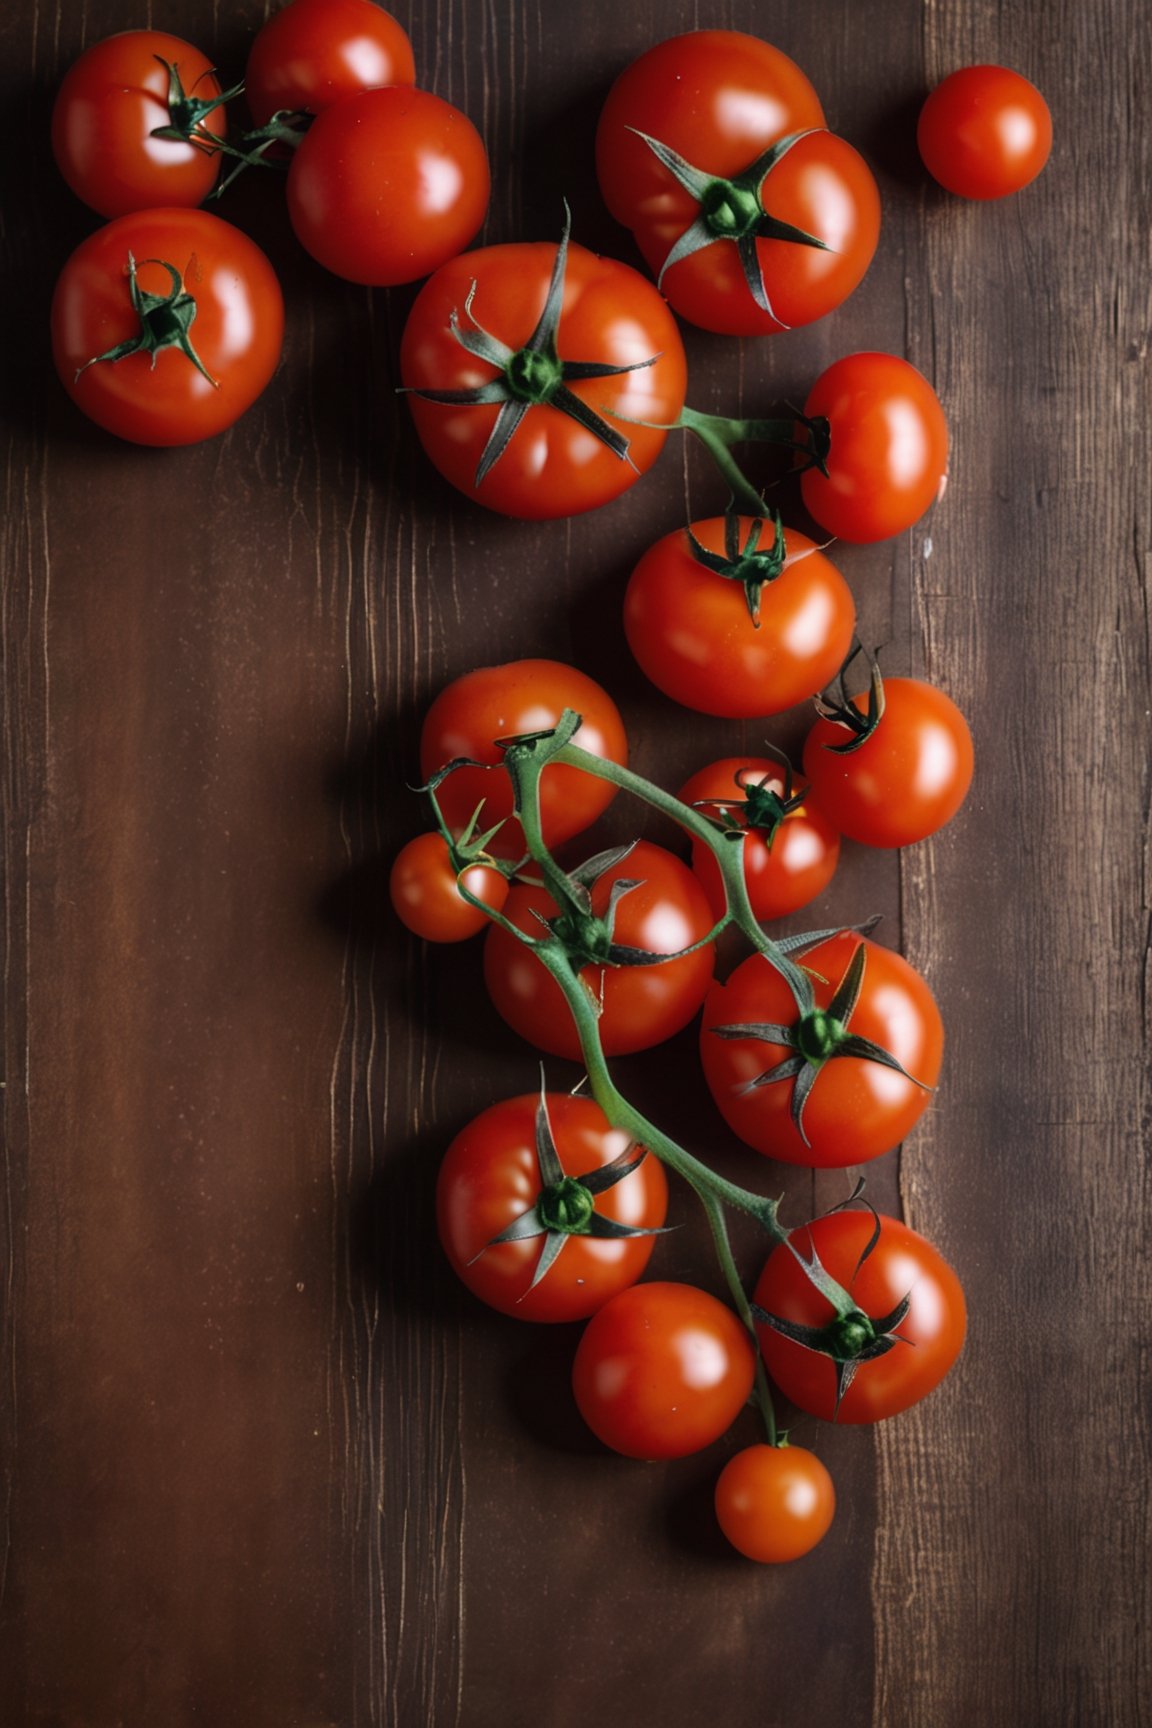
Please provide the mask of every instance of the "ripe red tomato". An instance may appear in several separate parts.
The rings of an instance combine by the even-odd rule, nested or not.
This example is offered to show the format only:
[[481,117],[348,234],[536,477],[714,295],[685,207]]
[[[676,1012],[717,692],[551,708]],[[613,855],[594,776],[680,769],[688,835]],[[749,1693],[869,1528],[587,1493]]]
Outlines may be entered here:
[[[439,1237],[455,1272],[475,1295],[500,1312],[531,1321],[564,1322],[585,1318],[643,1274],[653,1250],[653,1234],[608,1239],[572,1233],[537,1285],[531,1289],[546,1238],[542,1234],[487,1246],[536,1203],[543,1187],[536,1140],[538,1096],[522,1096],[496,1103],[475,1119],[452,1141],[441,1167],[436,1193]],[[588,1097],[551,1093],[544,1099],[553,1140],[565,1177],[581,1177],[626,1156],[631,1143],[625,1132],[612,1128],[600,1108]],[[632,1172],[595,1195],[595,1210],[601,1217],[634,1229],[654,1231],[665,1223],[668,1184],[661,1163],[649,1154]]]
[[[973,745],[964,715],[943,691],[920,680],[892,678],[884,680],[884,711],[872,734],[848,754],[836,754],[834,747],[851,741],[851,732],[831,719],[821,718],[813,725],[804,747],[803,766],[817,800],[843,835],[876,847],[897,847],[915,843],[938,830],[957,812],[967,794],[973,774]],[[852,705],[863,714],[868,710],[868,694],[853,696]]]
[[[674,423],[683,406],[687,375],[683,347],[675,321],[655,287],[629,267],[572,245],[568,251],[556,345],[560,359],[569,365],[637,368],[607,376],[569,377],[565,386],[578,403],[627,439],[627,460],[579,421],[548,402],[531,402],[500,456],[477,483],[477,473],[498,418],[508,404],[446,403],[408,395],[420,442],[438,471],[467,496],[503,514],[532,519],[564,517],[604,504],[630,487],[656,460],[668,434],[627,420]],[[500,367],[471,353],[452,332],[454,322],[468,334],[477,324],[522,358],[545,307],[559,248],[548,243],[485,247],[443,265],[422,288],[409,315],[401,345],[401,373],[408,390],[470,390],[501,377]]]
[[604,1444],[628,1457],[651,1460],[680,1457],[702,1449],[723,1434],[734,1421],[752,1390],[756,1357],[747,1331],[733,1312],[709,1294],[684,1284],[656,1282],[631,1286],[602,1307],[584,1330],[573,1365],[573,1388],[578,1407],[587,1424]]
[[960,69],[944,79],[928,97],[920,114],[917,137],[921,156],[931,175],[948,190],[969,199],[990,200],[1016,193],[1037,177],[1047,162],[1052,142],[1051,114],[1042,95],[1026,78],[1011,70],[990,64]]
[[[682,802],[703,806],[703,815],[721,818],[747,831],[742,847],[745,880],[752,910],[759,921],[780,918],[810,903],[825,889],[835,872],[840,850],[840,836],[814,799],[806,795],[803,802],[763,829],[755,825],[757,803],[768,804],[772,793],[779,803],[785,791],[785,776],[777,762],[764,758],[743,756],[719,760],[696,772],[678,793]],[[703,842],[693,841],[692,866],[706,892],[715,916],[721,916],[725,906],[724,882],[715,855]]]
[[410,39],[396,20],[371,0],[292,0],[265,23],[252,42],[245,77],[245,94],[256,126],[264,126],[276,112],[307,112],[316,115],[341,99],[365,89],[415,83],[415,66]]
[[[503,756],[495,741],[550,729],[568,708],[582,715],[582,723],[573,741],[587,752],[624,765],[627,761],[627,741],[618,708],[604,689],[578,669],[550,660],[530,659],[470,671],[446,686],[430,706],[423,725],[420,748],[421,771],[427,781],[449,761],[466,756],[479,763],[499,764]],[[512,817],[512,787],[506,771],[479,767],[457,769],[441,783],[436,794],[446,825],[458,836],[483,800],[480,830],[507,821],[488,848],[494,856],[517,858],[523,853],[522,833]],[[540,776],[540,817],[546,843],[553,848],[588,827],[610,803],[617,789],[610,783],[567,765],[551,765]]]
[[743,1555],[759,1562],[778,1563],[796,1559],[811,1551],[827,1533],[835,1513],[835,1489],[826,1467],[811,1451],[791,1445],[775,1446],[760,1444],[742,1450],[730,1459],[716,1483],[715,1502],[718,1523],[730,1543]]
[[849,1053],[824,1058],[803,1108],[803,1125],[810,1144],[806,1145],[791,1116],[795,1079],[787,1076],[761,1085],[755,1082],[795,1053],[775,1039],[752,1035],[733,1038],[717,1036],[716,1027],[798,1026],[802,1023],[788,985],[766,958],[753,954],[738,967],[725,984],[714,984],[705,1003],[700,1054],[709,1089],[726,1122],[747,1144],[777,1160],[815,1167],[841,1167],[862,1163],[889,1151],[902,1140],[926,1108],[941,1065],[943,1030],[938,1008],[924,981],[901,956],[851,932],[842,932],[806,951],[800,964],[812,974],[816,1011],[826,1011],[861,942],[866,952],[862,988],[846,1030],[892,1054],[906,1071],[906,1076],[868,1057]]
[[465,249],[485,219],[490,187],[487,157],[481,136],[463,112],[426,91],[399,86],[362,91],[344,98],[319,114],[295,151],[288,176],[287,195],[290,218],[298,240],[314,259],[341,278],[371,286],[388,286],[417,281]]
[[[72,64],[61,85],[52,114],[52,148],[59,170],[78,197],[105,218],[161,206],[197,206],[209,194],[217,178],[221,156],[189,141],[156,138],[155,131],[181,121],[181,112],[170,109],[170,74],[166,66],[176,67],[184,94],[195,102],[210,102],[222,93],[213,68],[201,51],[178,37],[159,31],[142,29],[122,32],[93,44]],[[223,106],[199,117],[194,110],[186,116],[200,135],[215,139],[227,133]]]
[[856,353],[833,364],[818,378],[805,404],[804,415],[828,419],[831,445],[826,476],[813,467],[804,472],[801,484],[805,505],[824,529],[849,543],[866,543],[891,537],[915,523],[943,492],[948,462],[948,428],[936,394],[926,379],[905,360],[883,353]]
[[[429,941],[449,944],[472,937],[489,924],[485,914],[462,898],[447,843],[438,832],[420,834],[406,844],[396,856],[390,875],[390,894],[394,910],[409,930]],[[464,872],[461,880],[470,893],[498,911],[508,897],[508,881],[502,873],[478,862]]]
[[[827,1272],[850,1293],[865,1315],[876,1321],[891,1315],[910,1293],[910,1307],[894,1330],[899,1341],[886,1353],[860,1362],[836,1413],[837,1372],[832,1358],[782,1336],[765,1323],[758,1326],[761,1350],[769,1372],[786,1398],[808,1414],[849,1423],[873,1422],[898,1413],[920,1400],[940,1382],[959,1354],[965,1337],[966,1313],[962,1288],[953,1270],[929,1241],[895,1219],[881,1216],[879,1241],[861,1265],[859,1260],[876,1228],[870,1212],[838,1211],[792,1233],[790,1239],[804,1256],[814,1248]],[[835,1318],[831,1304],[814,1286],[789,1248],[781,1245],[769,1256],[755,1289],[755,1304],[775,1317],[819,1328]]]
[[[784,534],[785,568],[759,592],[759,624],[754,621],[740,570],[750,562],[744,554],[729,562],[730,574],[720,574],[699,561],[684,530],[675,530],[650,547],[634,570],[625,595],[624,624],[629,645],[642,670],[664,694],[692,709],[722,717],[749,718],[782,712],[814,694],[832,679],[852,644],[856,613],[851,591],[835,566],[807,537],[790,527]],[[716,517],[693,523],[690,531],[708,554],[726,555],[726,518]],[[746,547],[753,519],[739,517],[739,547]],[[754,560],[768,556],[757,549]]]
[[[634,966],[586,965],[580,974],[593,998],[602,1004],[599,1029],[604,1052],[610,1056],[646,1049],[672,1036],[693,1018],[705,997],[713,972],[714,945],[708,942],[693,953],[655,964]],[[592,911],[601,918],[607,912],[612,884],[620,879],[640,882],[617,901],[613,940],[622,946],[673,955],[706,937],[714,922],[705,894],[690,870],[664,848],[642,841],[598,878],[591,891]],[[493,1005],[510,1026],[541,1050],[577,1061],[582,1057],[577,1030],[559,986],[527,946],[502,929],[494,926],[485,941],[484,976]],[[554,917],[558,908],[544,888],[514,885],[504,908],[505,917],[518,928],[536,937],[543,933],[540,917]]]
[[[193,443],[225,430],[256,400],[273,375],[280,356],[284,320],[283,301],[277,279],[266,257],[245,234],[214,216],[198,210],[160,208],[120,217],[84,240],[66,263],[56,286],[51,315],[54,362],[65,389],[85,415],[118,436],[144,445],[169,446]],[[132,259],[136,262],[142,312],[133,307]],[[201,366],[176,340],[179,325]],[[140,342],[139,349],[115,360],[107,355]]]

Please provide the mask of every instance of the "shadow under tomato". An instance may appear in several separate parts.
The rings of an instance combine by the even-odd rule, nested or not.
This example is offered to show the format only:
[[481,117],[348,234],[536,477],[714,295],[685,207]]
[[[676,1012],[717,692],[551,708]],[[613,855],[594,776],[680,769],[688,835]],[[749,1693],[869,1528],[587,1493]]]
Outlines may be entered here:
[[572,1361],[583,1327],[582,1323],[559,1325],[524,1325],[524,1343],[510,1356],[502,1381],[503,1400],[510,1416],[534,1441],[555,1451],[584,1455],[604,1455],[606,1449],[587,1427],[577,1409],[571,1386]]

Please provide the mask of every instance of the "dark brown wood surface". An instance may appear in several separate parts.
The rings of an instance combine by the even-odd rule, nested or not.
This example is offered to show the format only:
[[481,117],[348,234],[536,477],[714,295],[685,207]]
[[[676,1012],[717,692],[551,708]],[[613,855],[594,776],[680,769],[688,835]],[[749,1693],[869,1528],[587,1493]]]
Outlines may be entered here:
[[[578,662],[617,694],[641,769],[670,782],[764,731],[676,713],[631,667],[617,622],[623,577],[652,538],[721,502],[714,479],[676,448],[627,499],[594,516],[538,527],[489,517],[435,479],[394,396],[396,345],[412,292],[370,293],[328,278],[296,249],[275,186],[239,186],[229,212],[273,257],[289,300],[285,361],[262,402],[221,440],[167,454],[123,446],[80,419],[53,378],[45,327],[51,284],[72,247],[97,225],[57,180],[46,142],[52,90],[84,43],[146,20],[190,37],[237,74],[264,7],[177,0],[167,9],[11,1],[0,18],[4,140],[3,573],[7,1137],[0,1204],[0,1722],[49,1728],[575,1728],[575,1724],[1003,1728],[1149,1722],[1147,1103],[1145,828],[1150,701],[1148,618],[1149,46],[1143,8],[1114,0],[1020,4],[678,0],[401,3],[423,83],[466,109],[489,142],[495,187],[486,239],[554,236],[565,194],[584,243],[634,258],[597,197],[590,155],[597,106],[616,71],[662,35],[708,23],[758,30],[798,59],[880,177],[885,232],[868,281],[843,311],[811,329],[755,344],[687,334],[694,404],[747,412],[799,394],[829,359],[862,346],[902,351],[937,383],[955,438],[950,491],[930,520],[892,544],[842,551],[867,639],[886,642],[888,666],[938,679],[972,716],[979,776],[967,809],[940,837],[900,856],[851,849],[818,918],[886,914],[885,934],[929,975],[949,1028],[946,1074],[933,1108],[903,1150],[872,1171],[872,1192],[944,1248],[969,1291],[970,1343],[952,1379],[920,1408],[876,1430],[803,1430],[836,1475],[841,1509],[830,1537],[808,1560],[777,1571],[740,1563],[711,1530],[710,1483],[737,1439],[671,1467],[628,1465],[582,1437],[566,1381],[575,1332],[541,1332],[487,1315],[457,1289],[433,1242],[432,1193],[439,1150],[472,1113],[535,1082],[534,1056],[485,1012],[477,953],[429,953],[394,924],[382,896],[391,852],[421,821],[410,793],[422,706],[447,679],[473,665],[535,652]],[[954,66],[985,60],[1018,66],[1050,99],[1058,144],[1046,174],[1020,198],[982,207],[928,185],[914,155],[914,113],[925,89]],[[622,1066],[627,1086],[743,1181],[785,1194],[792,1217],[844,1196],[850,1179],[771,1168],[718,1133],[691,1066],[692,1036]],[[700,1219],[678,1199],[685,1227],[656,1264],[719,1287]]]

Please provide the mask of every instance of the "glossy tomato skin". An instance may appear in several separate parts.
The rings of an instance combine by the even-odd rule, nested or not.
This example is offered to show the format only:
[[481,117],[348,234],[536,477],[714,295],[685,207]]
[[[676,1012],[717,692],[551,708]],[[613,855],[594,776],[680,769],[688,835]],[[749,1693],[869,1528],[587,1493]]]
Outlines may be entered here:
[[744,1449],[729,1460],[716,1484],[715,1503],[718,1522],[729,1542],[743,1555],[758,1562],[781,1563],[803,1557],[819,1543],[830,1528],[835,1512],[835,1489],[827,1469],[815,1455],[803,1447],[760,1445]]
[[[713,975],[714,944],[707,943],[691,954],[651,965],[626,967],[585,967],[581,976],[594,997],[602,1002],[599,1030],[605,1055],[614,1056],[650,1048],[682,1029],[698,1011]],[[622,945],[670,955],[706,937],[714,922],[705,894],[690,870],[665,849],[644,841],[598,879],[591,893],[593,912],[605,914],[612,882],[623,878],[641,883],[618,900],[614,929],[615,941]],[[538,959],[515,937],[495,926],[486,938],[484,964],[486,985],[495,1008],[512,1028],[542,1051],[577,1061],[581,1058],[579,1037],[560,988]],[[503,912],[516,927],[538,937],[543,930],[538,918],[555,916],[556,906],[545,890],[522,884],[513,887]]]
[[[427,940],[443,944],[469,939],[490,923],[485,913],[462,898],[448,847],[440,833],[430,832],[416,836],[397,853],[390,875],[390,896],[397,915],[409,930]],[[461,879],[465,887],[478,899],[499,912],[507,897],[508,883],[503,873],[478,863],[468,867]]]
[[370,0],[291,0],[263,25],[253,42],[246,69],[245,94],[256,126],[262,126],[278,111],[318,113],[343,98],[368,88],[415,84],[415,66],[410,39],[394,17]]
[[919,118],[917,139],[921,157],[932,176],[946,189],[962,197],[978,200],[996,199],[1016,193],[1037,177],[1047,162],[1052,142],[1051,114],[1042,95],[1027,79],[1009,69],[988,64],[960,69],[946,77],[927,98]]
[[[455,1272],[477,1297],[500,1312],[528,1321],[563,1322],[583,1319],[642,1276],[656,1241],[652,1235],[608,1240],[572,1234],[535,1290],[530,1288],[543,1243],[542,1237],[484,1247],[535,1202],[542,1186],[534,1136],[539,1095],[526,1095],[496,1103],[470,1123],[453,1141],[442,1162],[437,1189],[437,1218],[440,1241]],[[588,1097],[551,1093],[546,1096],[549,1123],[562,1168],[567,1176],[584,1176],[625,1153],[631,1144],[628,1135],[611,1127],[600,1108]],[[668,1185],[660,1162],[650,1154],[634,1171],[596,1197],[595,1211],[617,1222],[641,1229],[658,1229],[665,1221]]]
[[752,1389],[756,1357],[747,1331],[731,1310],[703,1291],[680,1283],[635,1284],[600,1309],[583,1332],[574,1363],[573,1389],[581,1415],[603,1444],[628,1457],[651,1460],[681,1457],[702,1449],[723,1434],[739,1414]]
[[[810,903],[827,887],[835,872],[840,850],[840,835],[814,798],[806,797],[803,804],[785,816],[769,842],[763,833],[753,828],[741,842],[745,881],[752,910],[761,922],[784,917]],[[769,759],[744,756],[723,759],[709,765],[690,778],[677,796],[689,805],[704,803],[703,815],[722,815],[718,804],[745,796],[736,782],[737,773],[782,794],[785,780],[779,765]],[[704,888],[715,916],[721,916],[725,907],[724,881],[715,856],[703,842],[693,841],[692,867]]]
[[[500,764],[503,754],[494,741],[545,730],[555,725],[566,707],[583,716],[573,741],[588,752],[626,766],[627,740],[619,711],[606,690],[578,669],[550,660],[528,659],[470,671],[446,686],[428,709],[421,734],[420,763],[425,780],[450,761],[466,756],[479,763]],[[449,829],[459,835],[482,800],[481,832],[504,820],[507,823],[488,848],[496,857],[519,858],[524,848],[519,824],[509,820],[513,807],[511,783],[506,772],[479,767],[458,769],[441,783],[436,795]],[[610,783],[563,764],[546,767],[540,779],[541,822],[546,843],[553,848],[588,827],[609,805],[617,789]]]
[[[940,829],[961,807],[971,784],[974,760],[971,734],[961,711],[943,691],[918,679],[885,679],[885,710],[873,734],[848,755],[837,754],[828,746],[841,745],[851,737],[844,727],[822,718],[815,723],[804,746],[804,771],[819,802],[844,836],[877,847],[898,847],[918,842]],[[867,693],[851,699],[862,713],[868,709]]]
[[[814,1247],[823,1266],[873,1320],[891,1314],[910,1291],[912,1299],[908,1313],[895,1330],[903,1340],[885,1354],[860,1363],[836,1414],[836,1372],[829,1358],[786,1339],[766,1324],[758,1327],[761,1351],[770,1374],[786,1398],[809,1414],[848,1423],[870,1423],[894,1415],[916,1403],[941,1381],[962,1349],[966,1327],[966,1305],[957,1275],[930,1242],[894,1218],[880,1217],[881,1237],[872,1254],[855,1270],[875,1227],[870,1212],[844,1211],[828,1215],[793,1233],[791,1239],[801,1254]],[[834,1316],[830,1302],[815,1289],[789,1249],[781,1245],[769,1256],[755,1289],[755,1304],[778,1318],[820,1327]]]
[[[673,317],[654,286],[629,267],[570,244],[557,346],[562,360],[630,366],[656,357],[654,364],[618,376],[571,382],[569,389],[629,438],[629,460],[620,459],[591,433],[553,407],[534,405],[477,490],[474,476],[499,411],[497,405],[455,406],[408,397],[418,435],[432,463],[460,492],[498,512],[528,520],[570,516],[609,502],[626,490],[656,461],[668,434],[623,420],[675,421],[684,403],[686,368],[683,345]],[[422,288],[409,315],[401,345],[401,378],[408,389],[470,389],[496,376],[494,367],[468,354],[450,333],[453,312],[461,317],[474,282],[473,315],[479,324],[515,351],[529,340],[543,309],[557,249],[554,245],[529,243],[482,248],[442,266]]]
[[900,357],[880,353],[856,353],[833,364],[818,378],[804,406],[805,416],[828,418],[832,437],[827,477],[810,468],[800,481],[805,505],[819,524],[830,533],[852,543],[866,543],[889,538],[914,524],[943,492],[948,465],[948,428],[937,396],[924,376]]
[[[698,711],[726,718],[752,718],[782,712],[813,695],[833,679],[853,641],[856,613],[851,591],[835,566],[809,538],[790,527],[784,531],[788,559],[782,574],[761,590],[759,627],[752,621],[742,583],[713,572],[695,559],[685,530],[675,530],[650,547],[633,571],[625,594],[624,625],[629,645],[641,669],[666,696]],[[692,523],[692,531],[707,551],[724,553],[724,518],[716,517]],[[753,519],[740,517],[740,545],[745,545]]]
[[[186,93],[208,101],[220,94],[220,86],[205,55],[182,39],[161,31],[131,29],[95,43],[76,59],[63,79],[52,114],[52,150],[63,177],[82,202],[107,218],[162,206],[197,206],[216,183],[221,157],[190,143],[153,138],[154,130],[170,125],[169,75],[161,60],[177,67]],[[202,129],[213,136],[224,137],[227,126],[223,107],[204,117]]]
[[[281,353],[284,313],[280,287],[268,259],[245,234],[214,216],[200,210],[160,209],[126,215],[104,226],[80,245],[66,264],[56,286],[51,316],[54,363],[66,391],[89,418],[122,438],[145,445],[172,446],[196,442],[225,430],[253,403],[273,376]],[[131,305],[127,270],[129,253],[137,259],[140,289],[162,295],[171,290],[170,276],[153,260],[165,260],[179,271],[198,308],[189,332],[192,344],[217,384],[215,388],[177,347],[166,348],[154,357],[140,352],[116,362],[85,363],[137,334],[141,324]]]
[[366,90],[345,98],[319,114],[296,150],[289,171],[287,190],[289,215],[298,241],[312,257],[339,277],[367,286],[392,286],[419,280],[468,246],[484,220],[491,185],[484,143],[466,114],[431,93],[403,86]]
[[867,953],[862,990],[848,1030],[888,1050],[922,1086],[875,1061],[849,1055],[825,1061],[804,1106],[803,1121],[810,1145],[806,1147],[790,1115],[793,1081],[788,1078],[748,1091],[750,1082],[791,1055],[785,1047],[756,1038],[726,1039],[714,1035],[716,1026],[759,1024],[793,1025],[798,1017],[790,989],[766,959],[755,954],[742,963],[724,984],[714,985],[705,1004],[701,1035],[701,1057],[707,1083],[720,1112],[736,1134],[755,1149],[781,1161],[813,1167],[836,1168],[863,1163],[890,1151],[903,1139],[927,1107],[942,1063],[943,1028],[938,1008],[924,981],[902,957],[865,938],[845,931],[804,952],[801,964],[812,973],[816,1006],[825,1009],[862,940]]

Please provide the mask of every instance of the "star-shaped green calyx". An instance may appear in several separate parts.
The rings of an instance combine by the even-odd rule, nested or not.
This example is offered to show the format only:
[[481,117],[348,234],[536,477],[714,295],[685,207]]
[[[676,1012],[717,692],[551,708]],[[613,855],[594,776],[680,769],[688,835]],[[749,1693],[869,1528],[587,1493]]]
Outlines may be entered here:
[[90,366],[104,362],[115,363],[136,353],[149,354],[154,369],[158,353],[168,348],[178,348],[214,388],[220,388],[193,347],[190,332],[197,310],[195,298],[184,286],[182,274],[173,264],[160,259],[150,259],[143,262],[155,264],[169,275],[171,285],[167,295],[158,295],[141,288],[137,276],[138,265],[130,251],[127,256],[128,287],[131,304],[140,321],[140,328],[136,334],[103,353],[93,357],[77,370],[77,378]]
[[731,798],[711,798],[697,801],[694,806],[715,820],[724,832],[737,835],[750,832],[759,833],[769,851],[781,825],[788,815],[801,808],[808,793],[808,786],[794,792],[794,770],[786,754],[767,741],[763,747],[780,765],[783,778],[782,790],[777,791],[769,774],[749,767],[741,767],[732,778],[738,795]]
[[[868,653],[858,642],[847,657],[829,691],[815,696],[814,703],[821,717],[848,730],[849,736],[844,743],[823,746],[834,754],[847,755],[859,749],[875,732],[883,716],[885,708],[885,692],[876,652]],[[845,679],[850,666],[863,651],[870,667],[870,680],[866,710],[861,711],[855,700],[848,697]]]
[[744,545],[740,546],[740,515],[733,507],[725,512],[724,527],[725,550],[723,555],[712,552],[701,543],[689,526],[686,531],[694,560],[721,578],[742,583],[750,618],[757,629],[760,625],[760,605],[763,588],[778,578],[786,566],[787,556],[782,520],[778,512],[771,517],[774,533],[771,545],[761,549],[760,542],[766,518],[758,515],[752,522]]
[[[202,125],[209,114],[241,95],[244,87],[241,83],[210,98],[197,97],[193,91],[185,91],[177,65],[158,55],[154,57],[168,74],[169,85],[167,98],[169,117],[167,125],[152,129],[150,136],[163,140],[187,143],[207,154],[218,153],[223,147],[220,138]],[[215,69],[200,76],[216,78]]]

